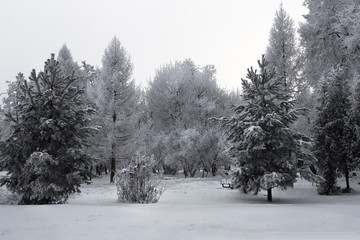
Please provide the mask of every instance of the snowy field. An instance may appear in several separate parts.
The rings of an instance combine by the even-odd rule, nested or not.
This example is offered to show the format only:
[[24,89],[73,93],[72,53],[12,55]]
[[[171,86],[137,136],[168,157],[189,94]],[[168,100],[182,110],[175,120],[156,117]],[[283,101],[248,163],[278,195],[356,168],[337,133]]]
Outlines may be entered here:
[[137,204],[122,204],[117,202],[116,188],[108,183],[108,177],[94,179],[94,184],[82,186],[82,193],[71,196],[68,204],[62,205],[23,206],[8,204],[15,201],[16,197],[8,193],[5,188],[0,188],[0,214],[0,240],[43,240],[47,239],[56,240],[94,240],[105,239],[138,240],[155,239],[178,240],[202,239],[206,240],[219,239],[360,239],[360,177],[351,179],[351,183],[356,192],[339,196],[319,196],[311,183],[301,180],[296,183],[295,188],[284,192],[273,190],[274,203],[266,203],[265,191],[257,196],[243,194],[237,190],[223,189],[219,183],[219,178],[198,179],[178,179],[162,180],[166,190],[158,203],[145,205]]

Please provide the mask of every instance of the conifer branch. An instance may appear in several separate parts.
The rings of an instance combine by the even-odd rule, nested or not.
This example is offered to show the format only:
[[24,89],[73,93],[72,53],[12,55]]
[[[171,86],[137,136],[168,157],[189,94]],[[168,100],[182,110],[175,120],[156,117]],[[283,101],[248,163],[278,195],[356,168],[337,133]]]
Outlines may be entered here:
[[29,78],[30,80],[34,81],[37,88],[38,93],[41,95],[42,95],[42,94],[38,79],[40,77],[37,77],[35,69],[33,69]]
[[28,95],[32,105],[35,105],[32,94],[31,93],[30,88],[29,88],[26,80],[24,78],[24,84],[26,91],[27,95]]

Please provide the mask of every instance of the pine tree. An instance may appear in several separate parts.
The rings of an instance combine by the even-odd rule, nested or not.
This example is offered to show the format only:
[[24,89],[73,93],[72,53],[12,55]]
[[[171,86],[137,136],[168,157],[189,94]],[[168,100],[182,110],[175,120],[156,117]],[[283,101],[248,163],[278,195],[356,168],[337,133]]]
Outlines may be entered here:
[[77,78],[73,76],[63,77],[58,63],[53,53],[45,63],[44,71],[37,74],[34,69],[27,81],[21,73],[17,78],[20,87],[16,90],[18,102],[15,107],[16,111],[6,113],[7,119],[12,122],[12,133],[8,138],[0,143],[1,157],[1,167],[8,171],[8,177],[1,179],[0,184],[5,185],[12,191],[22,194],[21,204],[35,204],[64,203],[71,193],[78,191],[81,181],[87,174],[84,168],[91,158],[83,152],[82,148],[86,145],[86,138],[91,135],[94,129],[88,127],[89,117],[95,111],[85,105],[81,98],[84,91],[76,87]]
[[303,162],[308,166],[315,160],[311,154],[304,150],[304,145],[309,139],[290,128],[290,124],[296,121],[298,115],[304,111],[303,109],[294,109],[294,102],[289,94],[283,91],[283,78],[274,78],[276,72],[267,70],[268,63],[263,56],[258,62],[260,69],[259,73],[252,68],[248,69],[247,80],[242,79],[242,85],[244,93],[243,97],[246,104],[232,107],[233,111],[236,114],[230,119],[225,118],[221,120],[222,124],[229,129],[229,135],[228,140],[232,146],[229,150],[229,155],[236,160],[240,170],[239,174],[234,178],[236,186],[241,186],[245,192],[253,192],[256,194],[262,189],[267,190],[267,194],[268,201],[272,201],[272,189],[276,187],[285,190],[293,185],[296,180],[298,171],[298,162]]
[[337,194],[339,190],[336,184],[337,171],[342,172],[346,177],[347,185],[347,189],[350,190],[348,178],[352,160],[348,150],[351,145],[351,139],[349,135],[348,122],[351,105],[349,99],[350,91],[348,85],[348,81],[345,77],[342,67],[338,66],[337,68],[332,69],[327,78],[323,79],[322,85],[319,96],[318,117],[316,121],[315,132],[315,140],[314,153],[318,160],[318,165],[326,181],[320,184],[319,193],[329,195]]

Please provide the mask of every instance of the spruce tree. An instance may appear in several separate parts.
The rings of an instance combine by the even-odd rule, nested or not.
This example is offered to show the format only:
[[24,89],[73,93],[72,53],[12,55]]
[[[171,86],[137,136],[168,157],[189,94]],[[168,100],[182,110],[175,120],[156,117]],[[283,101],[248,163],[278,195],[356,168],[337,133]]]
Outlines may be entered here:
[[314,153],[318,160],[318,165],[326,181],[322,182],[319,189],[319,194],[332,195],[337,194],[339,190],[336,183],[337,176],[337,172],[343,173],[345,175],[347,184],[347,190],[350,191],[349,180],[349,172],[353,163],[353,161],[350,154],[352,142],[351,132],[348,123],[351,106],[349,99],[350,92],[347,79],[346,80],[342,66],[339,66],[330,70],[327,78],[324,78],[319,93],[318,117],[316,121],[315,130],[315,138]]
[[78,88],[76,84],[78,78],[71,76],[63,77],[58,62],[54,59],[55,55],[53,53],[45,63],[44,70],[37,75],[34,69],[27,81],[21,73],[17,76],[19,87],[16,91],[18,101],[15,107],[16,111],[7,111],[6,116],[12,124],[12,133],[8,138],[0,142],[1,155],[0,159],[1,167],[8,171],[8,176],[0,180],[0,185],[5,185],[12,191],[22,194],[21,204],[38,204],[61,203],[65,202],[70,194],[79,190],[80,183],[87,174],[84,168],[91,158],[82,151],[86,143],[86,138],[92,134],[93,129],[88,126],[89,116],[95,111],[86,106],[82,100],[83,90]]
[[251,67],[248,71],[247,78],[249,80],[242,79],[243,97],[246,104],[231,107],[235,114],[231,119],[224,118],[221,120],[223,125],[229,129],[229,135],[228,140],[232,146],[229,150],[229,155],[236,160],[240,169],[239,173],[234,179],[237,187],[242,187],[245,192],[253,192],[256,194],[263,189],[267,191],[267,195],[268,201],[272,201],[272,189],[276,187],[285,190],[289,187],[293,187],[293,183],[296,181],[298,170],[298,163],[302,162],[309,166],[314,160],[313,156],[308,152],[303,149],[309,139],[293,130],[290,126],[305,109],[294,109],[294,102],[289,94],[283,91],[283,78],[278,78],[274,79],[275,71],[267,71],[268,63],[263,56],[258,62],[260,69],[259,73]]

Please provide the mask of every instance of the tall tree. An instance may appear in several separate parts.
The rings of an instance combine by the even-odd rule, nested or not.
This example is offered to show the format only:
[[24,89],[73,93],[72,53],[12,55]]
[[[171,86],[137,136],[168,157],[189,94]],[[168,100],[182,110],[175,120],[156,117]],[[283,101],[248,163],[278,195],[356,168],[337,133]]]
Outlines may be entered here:
[[12,191],[22,194],[21,204],[37,204],[60,203],[65,202],[70,193],[78,191],[81,181],[80,173],[87,174],[83,170],[91,158],[83,152],[87,137],[91,135],[94,129],[88,126],[89,122],[89,117],[94,111],[83,102],[81,96],[85,92],[76,86],[77,78],[73,76],[63,77],[58,63],[53,55],[45,63],[44,71],[37,74],[34,69],[27,81],[21,73],[17,77],[18,87],[15,92],[17,101],[14,107],[16,111],[8,111],[6,115],[7,119],[12,122],[12,131],[10,136],[0,143],[1,156],[0,160],[1,168],[8,170],[8,177],[0,179],[0,184],[5,185]]
[[133,156],[135,148],[131,143],[131,140],[134,136],[135,127],[134,114],[137,104],[138,98],[136,90],[135,83],[132,78],[133,65],[129,55],[126,50],[121,44],[118,38],[114,37],[105,50],[102,60],[102,67],[98,76],[94,79],[94,83],[91,86],[92,97],[98,108],[98,114],[97,119],[98,123],[103,128],[95,138],[99,143],[99,138],[105,143],[97,147],[101,158],[109,159],[110,165],[110,182],[114,182],[114,177],[116,170],[116,162],[122,163],[122,167],[126,167],[127,163]]
[[323,0],[319,1],[313,0],[305,0],[304,2],[310,12],[305,16],[306,22],[300,26],[299,32],[301,36],[301,43],[305,50],[305,76],[310,84],[314,87],[316,87],[321,77],[325,77],[333,65],[339,64],[346,60],[346,57],[341,46],[342,39],[338,35],[335,29],[339,19],[336,17],[339,10],[344,3],[343,0],[338,1],[328,0]]
[[272,27],[270,31],[269,42],[265,56],[269,62],[268,69],[274,68],[276,73],[276,77],[282,77],[284,90],[291,92],[298,91],[300,78],[299,77],[300,68],[299,55],[299,48],[296,43],[294,21],[290,17],[281,4],[279,9],[277,10]]
[[73,59],[71,52],[65,43],[60,49],[58,53],[57,60],[59,63],[59,67],[61,71],[61,73],[64,77],[71,76],[75,76],[79,78],[77,81],[77,85],[78,85],[80,89],[85,89],[86,87],[89,76],[86,75],[86,73],[85,66],[80,67]]
[[235,178],[236,185],[242,187],[245,192],[253,192],[256,194],[262,189],[266,190],[268,201],[272,201],[272,189],[276,187],[285,190],[293,185],[296,180],[298,171],[301,170],[305,177],[309,177],[309,171],[304,169],[298,169],[298,163],[301,162],[308,166],[315,160],[310,152],[305,151],[304,146],[309,139],[293,130],[290,126],[304,110],[294,108],[294,102],[291,98],[291,95],[283,91],[283,78],[274,78],[276,73],[267,69],[269,63],[262,57],[258,62],[260,69],[259,73],[252,68],[248,69],[247,80],[242,79],[243,95],[245,104],[231,107],[235,115],[231,118],[225,118],[221,119],[222,124],[227,128],[229,133],[228,140],[232,145],[229,151],[230,157],[235,158],[240,169],[239,173]]
[[310,136],[313,128],[312,114],[314,116],[315,102],[311,93],[309,84],[307,84],[304,74],[303,67],[304,69],[304,57],[302,48],[300,47],[296,38],[294,22],[281,4],[275,15],[274,21],[269,36],[269,42],[265,56],[269,63],[268,69],[275,69],[276,74],[275,78],[282,77],[283,81],[283,90],[288,92],[290,94],[297,100],[296,105],[298,107],[305,107],[309,110],[309,114],[301,116],[299,118],[294,124],[295,129],[302,133]]
[[315,139],[314,152],[318,160],[318,165],[326,181],[322,183],[319,189],[320,194],[332,195],[338,193],[338,188],[336,185],[337,171],[341,172],[345,175],[347,184],[347,189],[350,190],[349,181],[349,172],[352,166],[352,161],[349,150],[348,150],[351,145],[351,139],[349,136],[348,122],[351,105],[349,98],[350,92],[348,85],[348,80],[345,78],[343,69],[339,66],[331,71],[327,78],[322,80],[322,87],[319,96],[318,118],[317,119],[315,129]]
[[70,51],[66,44],[64,44],[61,48],[58,53],[57,60],[59,63],[59,68],[60,68],[63,75],[67,76],[71,76],[74,72],[77,76],[81,75],[79,74],[80,68],[76,62],[74,61]]
[[346,57],[346,65],[356,73],[360,73],[359,72],[358,64],[360,64],[360,44],[359,40],[360,36],[360,32],[358,31],[358,27],[360,24],[360,0],[342,0],[337,9],[336,14],[334,17],[336,20],[333,25],[334,30],[333,34],[340,39],[341,50]]
[[305,0],[304,2],[310,12],[305,16],[306,22],[302,24],[299,30],[301,37],[301,43],[305,50],[305,76],[314,88],[321,78],[326,77],[332,67],[338,64],[345,66],[345,73],[350,80],[353,76],[358,71],[358,67],[356,67],[360,60],[359,54],[360,46],[358,39],[360,35],[357,27],[360,22],[360,2],[357,0],[341,0],[337,1],[329,0],[323,0],[319,1],[313,0]]

